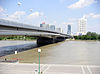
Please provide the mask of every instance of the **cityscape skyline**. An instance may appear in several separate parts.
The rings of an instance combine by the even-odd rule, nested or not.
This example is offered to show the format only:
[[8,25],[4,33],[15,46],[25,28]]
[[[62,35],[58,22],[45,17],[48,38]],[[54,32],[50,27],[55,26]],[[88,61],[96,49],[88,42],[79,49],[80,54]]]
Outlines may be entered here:
[[64,31],[65,34],[67,32],[66,28],[67,30],[67,25],[70,24],[71,24],[72,28],[72,31],[73,33],[78,32],[78,20],[84,16],[86,16],[87,20],[87,31],[95,32],[100,33],[100,28],[99,30],[100,25],[100,21],[99,23],[100,17],[100,9],[99,11],[100,7],[99,8],[100,1],[98,0],[76,0],[72,1],[74,0],[67,1],[69,0],[47,0],[49,1],[45,0],[41,0],[43,1],[37,0],[32,0],[28,1],[22,0],[8,0],[10,1],[5,0],[1,0],[0,3],[0,16],[1,14],[0,18],[10,19],[11,20],[20,22],[30,24],[35,26],[39,26],[42,21],[43,23],[43,21],[49,24],[52,24],[56,26],[57,27],[61,27]]

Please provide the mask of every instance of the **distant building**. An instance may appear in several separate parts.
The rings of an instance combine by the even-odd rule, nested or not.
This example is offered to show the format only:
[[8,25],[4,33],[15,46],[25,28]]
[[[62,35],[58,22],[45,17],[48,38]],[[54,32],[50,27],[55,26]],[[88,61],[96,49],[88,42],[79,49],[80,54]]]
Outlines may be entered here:
[[56,28],[56,31],[62,33],[63,32],[62,28]]
[[70,35],[71,35],[71,25],[69,24],[67,28],[67,34]]
[[40,23],[40,27],[47,29],[49,29],[49,24],[45,24],[45,23],[44,21],[41,25]]
[[45,27],[43,28],[49,29],[50,24],[49,26],[49,24],[45,24]]
[[40,24],[40,27],[42,27],[46,24]]
[[79,35],[85,35],[86,33],[87,20],[84,16],[83,18],[79,19]]
[[56,31],[55,30],[55,25],[50,25],[50,30]]

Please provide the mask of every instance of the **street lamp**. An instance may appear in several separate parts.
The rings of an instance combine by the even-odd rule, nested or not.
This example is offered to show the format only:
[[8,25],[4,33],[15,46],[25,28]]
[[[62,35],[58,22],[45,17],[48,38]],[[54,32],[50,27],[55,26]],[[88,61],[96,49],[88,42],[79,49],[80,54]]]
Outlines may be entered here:
[[38,49],[39,57],[39,74],[40,74],[40,57],[41,49]]

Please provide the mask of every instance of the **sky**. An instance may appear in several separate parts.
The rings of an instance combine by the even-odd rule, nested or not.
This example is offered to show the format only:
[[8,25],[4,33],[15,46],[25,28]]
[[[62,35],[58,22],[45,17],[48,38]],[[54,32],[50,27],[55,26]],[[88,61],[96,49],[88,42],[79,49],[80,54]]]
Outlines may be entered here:
[[58,28],[59,27],[63,29],[64,33],[67,33],[67,25],[70,24],[71,24],[72,30],[73,34],[74,33],[78,32],[78,20],[84,16],[87,18],[87,32],[89,31],[99,33],[100,35],[100,0],[0,0],[0,18],[6,19],[9,20],[18,22],[25,23],[29,25],[39,26],[41,24],[39,23],[45,22],[45,23],[54,25]]

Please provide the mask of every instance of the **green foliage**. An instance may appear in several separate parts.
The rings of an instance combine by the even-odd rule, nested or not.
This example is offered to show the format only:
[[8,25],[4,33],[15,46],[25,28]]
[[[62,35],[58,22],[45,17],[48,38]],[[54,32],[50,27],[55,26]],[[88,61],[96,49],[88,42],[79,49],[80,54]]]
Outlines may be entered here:
[[85,35],[79,36],[81,35],[77,36],[75,36],[73,37],[77,40],[100,40],[100,35],[96,34],[98,33],[92,32],[87,32],[87,34]]
[[0,37],[0,40],[34,40],[37,39],[33,37],[21,36],[7,36],[5,37]]

